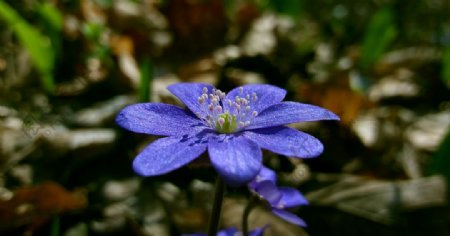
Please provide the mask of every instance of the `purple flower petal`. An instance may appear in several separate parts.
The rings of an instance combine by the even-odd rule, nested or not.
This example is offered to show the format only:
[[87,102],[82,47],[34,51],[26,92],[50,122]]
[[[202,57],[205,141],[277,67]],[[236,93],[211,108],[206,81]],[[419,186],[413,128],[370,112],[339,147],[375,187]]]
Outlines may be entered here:
[[274,183],[275,185],[277,178],[276,174],[272,169],[266,168],[268,167],[263,166],[260,171],[258,175],[257,174],[257,179],[260,181],[270,181]]
[[307,205],[308,201],[297,189],[289,187],[280,187],[277,189],[281,192],[281,197],[278,203],[278,206],[273,206],[277,208],[280,207],[285,208],[289,208],[296,207],[302,205]]
[[264,232],[267,227],[268,226],[264,226],[264,227],[255,228],[255,229],[249,232],[249,236],[259,236],[263,235]]
[[306,223],[300,218],[294,214],[287,211],[276,209],[272,209],[272,213],[273,213],[279,217],[291,223],[302,227],[306,227]]
[[[219,231],[217,234],[217,236],[233,236],[240,235],[238,232],[237,228],[233,227]],[[249,236],[261,236],[264,232],[267,227],[265,225],[264,227],[260,227],[253,230],[249,232]],[[183,234],[183,236],[206,236],[206,234],[204,233],[196,233],[192,234]]]
[[249,183],[249,188],[254,189],[255,189],[257,184],[263,181],[270,181],[275,184],[277,179],[276,174],[274,171],[264,166],[263,165],[260,171],[256,177]]
[[261,168],[262,164],[262,155],[261,150],[258,145],[242,136],[228,135],[221,135],[210,139],[208,147],[209,155],[212,163],[218,173],[219,173],[226,183],[234,186],[238,186],[249,182],[257,175]]
[[339,120],[339,117],[330,111],[326,109],[317,106],[306,104],[294,102],[282,102],[271,106],[261,112],[251,123],[246,129],[253,129],[277,126],[299,122],[309,121],[328,120]]
[[238,231],[237,228],[233,227],[232,227],[230,228],[229,228],[222,230],[217,233],[217,236],[235,236]]
[[199,117],[203,117],[206,115],[204,110],[202,110],[200,105],[197,99],[202,95],[204,87],[208,88],[209,93],[214,88],[211,84],[195,83],[178,83],[168,86],[168,90],[177,97],[195,114]]
[[[250,96],[251,104],[251,108],[259,113],[268,107],[277,103],[281,102],[284,98],[286,94],[285,90],[272,85],[262,84],[250,84],[242,86],[242,95],[240,92],[241,89],[239,87],[232,90],[227,94],[226,98],[234,102],[235,96],[245,97],[248,93]],[[252,96],[253,92],[257,95],[257,99],[254,103]]]
[[203,123],[189,112],[179,107],[171,105],[159,103],[140,103],[138,104],[130,105],[121,110],[116,119],[116,123],[122,127],[133,132],[167,136],[180,135],[195,132],[204,128]]
[[321,154],[323,150],[323,146],[319,140],[312,136],[292,128],[281,126],[276,127],[266,128],[262,129],[248,130],[244,132],[244,136],[252,140],[259,145],[262,149],[267,149],[273,152],[291,157],[295,157],[308,158],[315,157]]
[[282,197],[282,194],[274,183],[270,181],[262,181],[255,186],[254,190],[263,198],[270,203],[271,207],[272,206],[279,203]]
[[182,137],[169,137],[158,139],[145,148],[133,161],[133,168],[139,175],[146,176],[152,176],[161,175],[179,168],[195,159],[205,151],[207,147],[207,139],[201,135],[197,135],[189,138],[187,134]]

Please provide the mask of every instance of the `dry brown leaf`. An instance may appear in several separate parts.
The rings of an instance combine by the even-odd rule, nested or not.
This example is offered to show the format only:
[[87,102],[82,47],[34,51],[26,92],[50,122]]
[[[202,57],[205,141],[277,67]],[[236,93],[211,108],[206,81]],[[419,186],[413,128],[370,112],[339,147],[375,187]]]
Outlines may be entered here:
[[366,109],[371,107],[374,105],[371,102],[361,95],[347,87],[343,86],[330,86],[319,84],[315,84],[309,83],[307,84],[303,84],[298,87],[298,93],[302,100],[306,100],[309,104],[310,103],[323,107],[332,111],[340,116],[342,123],[347,125],[353,122],[359,113],[361,109]]
[[12,198],[6,201],[0,201],[0,232],[12,229],[16,227],[27,225],[31,228],[36,228],[46,222],[55,215],[84,208],[87,203],[85,196],[80,192],[70,192],[60,185],[54,182],[46,182],[35,186],[23,187],[17,190]]

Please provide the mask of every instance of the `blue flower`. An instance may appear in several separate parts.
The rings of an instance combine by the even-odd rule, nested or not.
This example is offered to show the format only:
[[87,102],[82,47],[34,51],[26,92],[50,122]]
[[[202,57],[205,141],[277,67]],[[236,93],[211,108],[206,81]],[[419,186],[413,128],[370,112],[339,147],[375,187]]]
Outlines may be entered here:
[[[217,234],[217,236],[234,236],[241,235],[236,228],[232,227],[219,231]],[[262,228],[257,228],[252,231],[249,232],[249,236],[259,236],[263,235],[264,231],[266,227],[260,227]],[[186,234],[182,236],[206,236],[206,234],[202,233],[196,233],[194,234]]]
[[306,226],[306,223],[300,218],[294,214],[287,211],[284,209],[296,207],[302,205],[307,205],[308,203],[307,199],[297,190],[295,188],[285,187],[276,187],[276,174],[271,170],[265,167],[263,167],[260,172],[253,181],[248,184],[249,188],[254,192],[261,198],[268,202],[270,206],[272,213],[285,220],[293,224],[304,227]]
[[235,89],[226,94],[209,84],[193,83],[177,83],[167,88],[186,105],[187,109],[172,105],[160,103],[141,103],[127,106],[116,116],[116,122],[124,128],[134,132],[154,135],[167,136],[152,143],[143,150],[134,160],[133,167],[136,172],[143,176],[154,176],[164,174],[186,165],[207,150],[213,166],[227,184],[237,186],[247,183],[257,175],[262,165],[262,157],[261,148],[280,154],[293,157],[308,158],[317,156],[323,151],[323,147],[319,140],[303,132],[284,126],[286,124],[305,121],[330,120],[339,120],[338,116],[327,110],[316,106],[293,102],[281,102],[287,92],[280,88],[269,85],[256,84],[243,86]]

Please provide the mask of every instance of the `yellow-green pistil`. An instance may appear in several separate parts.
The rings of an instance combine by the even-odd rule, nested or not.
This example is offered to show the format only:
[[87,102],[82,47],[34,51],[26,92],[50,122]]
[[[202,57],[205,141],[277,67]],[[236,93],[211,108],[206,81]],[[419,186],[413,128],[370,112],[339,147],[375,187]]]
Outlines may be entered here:
[[228,113],[224,113],[219,115],[218,116],[215,129],[216,129],[217,132],[222,133],[233,133],[236,129],[237,128],[236,121],[236,116]]
[[244,94],[243,87],[239,88],[239,95],[232,100],[226,97],[226,93],[213,88],[211,92],[204,86],[202,95],[198,97],[198,102],[201,106],[205,114],[198,114],[199,117],[209,126],[214,129],[219,133],[233,133],[242,129],[250,124],[254,117],[256,117],[258,113],[251,108],[252,103],[256,102],[258,98],[255,93],[249,94],[250,93]]

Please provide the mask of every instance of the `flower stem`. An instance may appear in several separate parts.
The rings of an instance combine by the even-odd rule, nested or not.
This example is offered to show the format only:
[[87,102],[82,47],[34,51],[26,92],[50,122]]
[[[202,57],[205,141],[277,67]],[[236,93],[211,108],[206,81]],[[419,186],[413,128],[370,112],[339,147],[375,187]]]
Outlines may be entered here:
[[248,219],[251,211],[256,204],[256,200],[254,196],[252,196],[249,200],[244,210],[242,218],[242,226],[243,236],[247,236],[249,235],[248,226]]
[[216,236],[219,228],[219,224],[222,207],[223,200],[225,189],[225,185],[220,176],[217,176],[215,187],[215,192],[214,196],[213,205],[210,222],[209,223],[208,232],[207,236]]

